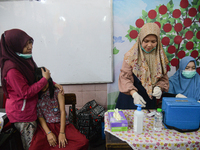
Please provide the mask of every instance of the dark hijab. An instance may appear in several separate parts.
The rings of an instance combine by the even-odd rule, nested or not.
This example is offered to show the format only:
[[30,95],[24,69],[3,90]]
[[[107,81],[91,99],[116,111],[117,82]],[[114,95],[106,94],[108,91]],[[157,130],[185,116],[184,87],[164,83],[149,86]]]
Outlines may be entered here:
[[30,59],[26,59],[19,57],[16,53],[16,52],[21,53],[23,53],[23,49],[26,45],[27,41],[32,40],[33,42],[33,38],[23,31],[19,29],[12,29],[4,32],[1,37],[0,46],[0,57],[1,77],[1,81],[4,93],[8,96],[7,94],[6,85],[6,80],[4,79],[7,74],[7,73],[9,70],[14,68],[21,72],[21,73],[27,80],[29,85],[33,84],[34,82],[34,73],[36,66],[36,65],[32,57]]

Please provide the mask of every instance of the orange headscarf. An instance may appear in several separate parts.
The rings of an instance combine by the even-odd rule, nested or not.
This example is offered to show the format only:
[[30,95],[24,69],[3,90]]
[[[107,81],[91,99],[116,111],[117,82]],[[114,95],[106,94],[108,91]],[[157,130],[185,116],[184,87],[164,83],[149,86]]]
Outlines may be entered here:
[[[162,47],[162,46],[160,38],[160,30],[157,24],[153,23],[146,23],[141,29],[140,33],[139,33],[137,41],[130,50],[126,53],[124,58],[127,63],[132,67],[132,71],[137,77],[139,79],[146,90],[149,96],[151,97],[152,91],[157,82],[163,75],[167,73],[167,71],[166,67],[168,63],[168,60]],[[151,34],[156,35],[157,39],[157,44],[158,42],[156,49],[149,53],[145,53],[141,48],[141,45],[143,40],[146,36]]]

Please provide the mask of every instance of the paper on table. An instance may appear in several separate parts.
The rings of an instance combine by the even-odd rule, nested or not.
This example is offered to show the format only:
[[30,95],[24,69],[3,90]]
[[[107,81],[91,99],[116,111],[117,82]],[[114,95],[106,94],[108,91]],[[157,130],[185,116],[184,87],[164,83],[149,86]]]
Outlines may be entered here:
[[0,112],[0,117],[2,118],[5,114],[6,116],[6,113]]
[[0,134],[3,128],[4,123],[4,119],[2,117],[7,113],[0,113]]

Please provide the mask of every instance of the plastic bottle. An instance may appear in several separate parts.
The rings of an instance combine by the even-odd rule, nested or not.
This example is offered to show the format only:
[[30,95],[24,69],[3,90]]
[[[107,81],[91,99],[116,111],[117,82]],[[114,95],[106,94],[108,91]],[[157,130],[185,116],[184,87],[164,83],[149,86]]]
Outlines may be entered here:
[[154,130],[157,131],[161,131],[163,126],[162,125],[162,120],[163,116],[162,113],[162,109],[161,108],[157,108],[157,110],[155,114],[154,126]]
[[136,105],[138,106],[136,111],[135,109],[134,116],[134,133],[139,134],[141,134],[143,131],[143,123],[144,113],[145,112],[141,111],[141,106],[143,105],[137,104]]

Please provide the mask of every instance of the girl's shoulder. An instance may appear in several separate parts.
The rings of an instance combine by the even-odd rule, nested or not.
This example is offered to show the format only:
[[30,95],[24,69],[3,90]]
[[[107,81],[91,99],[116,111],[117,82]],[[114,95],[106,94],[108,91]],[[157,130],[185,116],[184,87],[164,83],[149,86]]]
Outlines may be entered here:
[[59,92],[60,91],[59,88],[55,87],[55,91],[57,92],[58,91]]
[[55,88],[54,93],[54,94],[59,95],[57,94],[61,91],[57,88]]

